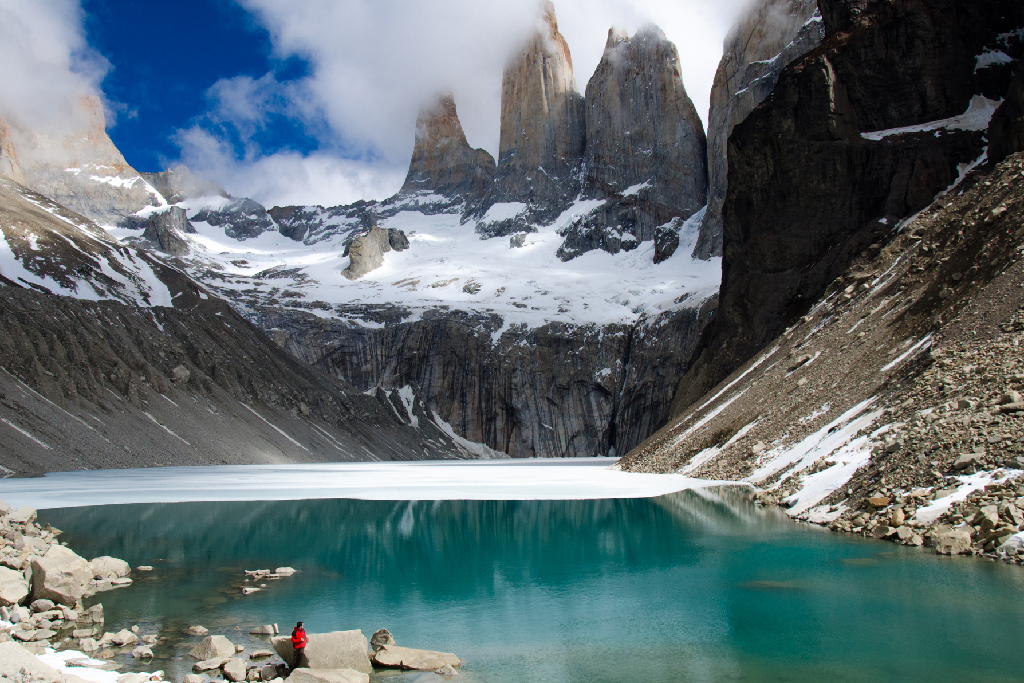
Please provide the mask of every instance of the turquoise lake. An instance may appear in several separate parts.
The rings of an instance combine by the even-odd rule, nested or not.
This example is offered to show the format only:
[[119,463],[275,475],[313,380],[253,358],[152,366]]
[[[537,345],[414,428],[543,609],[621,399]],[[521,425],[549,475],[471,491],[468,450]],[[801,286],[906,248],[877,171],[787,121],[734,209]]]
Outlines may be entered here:
[[[156,568],[151,574],[134,573],[135,585],[95,596],[105,606],[107,631],[138,624],[142,633],[166,637],[144,670],[162,669],[176,682],[192,669],[188,650],[200,639],[180,633],[187,625],[200,624],[252,650],[265,645],[247,630],[262,623],[279,623],[283,632],[300,619],[312,631],[389,628],[400,645],[454,652],[466,661],[459,680],[468,683],[759,681],[1024,681],[1024,573],[1019,568],[855,538],[792,523],[779,513],[759,510],[737,492],[704,489],[645,499],[561,501],[466,501],[398,502],[347,500],[116,505],[40,511],[40,521],[65,530],[62,539],[83,556],[111,555]],[[301,571],[251,595],[241,595],[245,570],[291,566]],[[388,681],[441,680],[433,674],[403,674]],[[117,661],[132,669],[130,656]]]

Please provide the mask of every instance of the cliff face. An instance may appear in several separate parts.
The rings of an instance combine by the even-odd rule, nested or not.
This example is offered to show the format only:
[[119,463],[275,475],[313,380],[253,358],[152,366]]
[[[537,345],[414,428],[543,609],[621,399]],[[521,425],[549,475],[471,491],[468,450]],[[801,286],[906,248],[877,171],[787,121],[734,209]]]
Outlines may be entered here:
[[17,130],[13,131],[25,186],[102,225],[121,225],[133,214],[144,207],[165,205],[165,200],[138,172],[129,165],[106,133],[102,103],[97,98],[83,95],[76,103],[81,129],[59,137],[31,131]]
[[435,194],[465,202],[467,197],[479,197],[489,188],[494,179],[495,163],[493,158],[486,150],[470,148],[457,113],[455,101],[451,95],[444,95],[421,111],[417,119],[415,145],[407,177],[399,195]]
[[226,191],[218,184],[194,174],[184,165],[180,164],[159,173],[141,173],[140,175],[158,191],[166,200],[170,204],[176,204],[189,199],[195,199],[205,197],[229,197]]
[[978,77],[978,56],[995,49],[1020,50],[1004,42],[1024,24],[1024,5],[1014,2],[973,3],[967,0],[944,0],[928,3],[861,2],[852,0],[821,0],[826,36],[821,46],[784,70],[771,97],[736,127],[729,141],[729,186],[724,209],[724,259],[719,313],[702,342],[703,352],[681,385],[673,410],[679,412],[739,366],[804,312],[860,252],[877,250],[893,233],[900,220],[922,209],[960,177],[962,168],[980,159],[985,147],[983,136],[995,104],[978,96],[979,90],[1002,97],[1009,89],[1009,74]]
[[539,328],[504,327],[500,317],[439,310],[424,313],[419,321],[403,323],[406,311],[388,308],[376,312],[384,327],[366,328],[264,307],[253,320],[293,355],[332,375],[342,377],[364,391],[378,387],[391,391],[413,386],[429,408],[463,437],[517,457],[563,457],[605,455],[612,449],[624,453],[648,436],[666,418],[671,396],[715,302],[708,301],[698,310],[686,309],[635,325],[579,326],[551,323]]
[[553,4],[545,2],[539,28],[522,52],[508,64],[503,74],[499,158],[494,183],[485,197],[468,209],[467,215],[482,219],[493,204],[519,202],[529,205],[529,214],[480,224],[477,229],[486,236],[504,235],[527,227],[529,223],[549,222],[574,200],[579,191],[579,168],[584,155],[585,133],[583,98],[577,91],[569,47],[559,32]]
[[631,38],[612,29],[601,61],[587,87],[585,101],[586,141],[584,197],[606,199],[606,203],[564,230],[565,242],[561,254],[566,260],[596,247],[614,253],[620,249],[624,232],[633,236],[635,242],[654,240],[656,228],[676,218],[685,220],[706,204],[707,186],[706,139],[702,123],[683,85],[677,49],[656,26],[647,26]]
[[0,119],[0,176],[5,177],[15,182],[23,185],[25,181],[24,176],[21,170],[14,145],[11,139],[11,133],[9,125],[2,119]]
[[744,119],[771,94],[782,70],[798,57],[808,52],[820,43],[824,29],[818,10],[818,0],[761,0],[751,6],[725,39],[723,58],[718,67],[712,89],[708,122],[708,155],[709,187],[708,206],[694,253],[695,257],[703,259],[722,255],[722,212],[727,190],[727,141],[735,126]]

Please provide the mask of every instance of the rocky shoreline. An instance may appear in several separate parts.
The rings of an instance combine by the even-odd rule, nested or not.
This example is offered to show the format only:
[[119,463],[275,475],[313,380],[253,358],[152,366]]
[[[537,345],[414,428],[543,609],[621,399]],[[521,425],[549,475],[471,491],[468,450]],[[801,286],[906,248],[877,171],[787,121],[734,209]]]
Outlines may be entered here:
[[[165,680],[163,670],[152,673],[118,673],[112,660],[121,654],[139,663],[154,661],[153,647],[167,644],[167,637],[144,633],[138,624],[118,632],[104,631],[104,611],[101,602],[85,607],[85,601],[101,592],[132,585],[132,570],[126,561],[104,555],[87,561],[58,540],[61,530],[36,523],[37,511],[28,506],[15,510],[0,500],[0,683],[142,683]],[[433,672],[442,678],[456,676],[463,660],[453,654],[398,646],[390,632],[382,628],[369,640],[358,630],[313,634],[300,661],[296,661],[289,636],[280,636],[276,623],[254,627],[248,633],[274,649],[256,649],[246,654],[247,648],[198,624],[185,629],[184,636],[203,639],[188,652],[196,662],[182,683],[203,683],[222,679],[232,683],[264,681],[299,683],[367,683],[372,672],[384,670]],[[250,570],[234,587],[246,596],[268,588],[268,582],[296,574],[294,567],[280,567],[275,570]],[[134,572],[153,572],[152,566],[138,566]]]

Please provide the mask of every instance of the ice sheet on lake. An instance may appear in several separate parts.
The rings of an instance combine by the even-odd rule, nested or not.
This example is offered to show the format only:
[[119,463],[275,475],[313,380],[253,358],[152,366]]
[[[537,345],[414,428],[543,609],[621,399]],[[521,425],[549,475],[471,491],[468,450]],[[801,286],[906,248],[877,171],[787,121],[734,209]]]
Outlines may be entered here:
[[689,489],[738,484],[694,479],[674,474],[648,474],[621,472],[610,468],[615,458],[578,458],[487,461],[423,461],[396,463],[347,463],[155,468],[128,470],[97,470],[49,474],[41,478],[0,480],[0,498],[16,508],[26,505],[41,509],[117,504],[173,502],[327,499],[341,498],[371,500],[568,500],[654,497]]

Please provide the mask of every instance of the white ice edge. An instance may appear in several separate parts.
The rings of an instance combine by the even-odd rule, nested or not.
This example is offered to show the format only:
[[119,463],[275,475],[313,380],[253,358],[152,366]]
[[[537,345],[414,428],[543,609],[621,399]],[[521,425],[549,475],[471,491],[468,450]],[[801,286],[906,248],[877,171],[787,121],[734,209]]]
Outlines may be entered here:
[[423,461],[396,463],[373,462],[289,465],[269,465],[155,468],[127,470],[96,470],[48,474],[40,478],[0,480],[0,498],[16,508],[29,505],[37,509],[48,509],[117,504],[216,501],[270,501],[323,499],[346,499],[404,501],[439,500],[565,500],[650,498],[686,490],[726,485],[747,486],[742,482],[693,479],[675,474],[651,474],[622,472],[610,468],[615,458],[576,458],[485,461]]
[[956,130],[979,131],[986,130],[996,109],[1001,104],[1001,100],[997,101],[988,99],[977,94],[971,101],[965,114],[922,124],[898,128],[861,133],[861,137],[866,140],[877,141],[897,135],[937,131],[942,130]]
[[[92,659],[82,651],[68,650],[58,652],[51,648],[46,648],[43,655],[35,655],[39,661],[63,674],[69,674],[94,683],[115,683],[124,672],[99,669],[90,667],[108,664],[107,661]],[[148,676],[153,680],[161,680],[163,676],[163,671],[152,673],[142,673],[141,676]],[[68,663],[77,661],[91,664],[91,666],[69,666]]]

